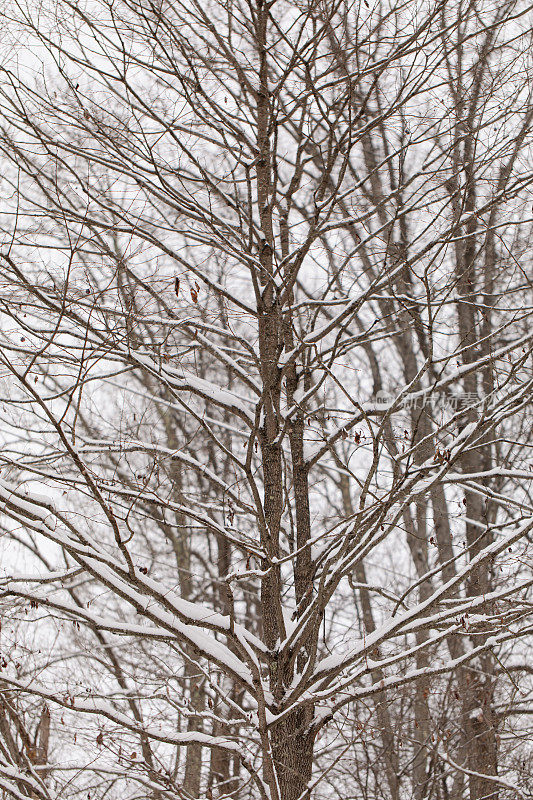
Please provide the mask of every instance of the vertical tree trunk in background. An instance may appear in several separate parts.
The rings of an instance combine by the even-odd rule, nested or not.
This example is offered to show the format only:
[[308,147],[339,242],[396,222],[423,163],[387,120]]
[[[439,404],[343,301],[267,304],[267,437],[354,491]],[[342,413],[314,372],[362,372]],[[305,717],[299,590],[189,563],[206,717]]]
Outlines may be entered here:
[[[385,764],[386,778],[390,794],[391,800],[399,800],[399,762],[396,739],[387,703],[387,696],[385,692],[381,692],[373,697],[373,703],[377,719],[379,734],[382,742],[383,756]],[[358,584],[360,584],[359,592],[365,635],[371,635],[376,631],[376,625],[370,595],[366,587],[368,583],[364,561],[359,559],[355,566],[355,577]],[[354,511],[349,480],[346,475],[341,475],[339,479],[340,489],[346,516],[352,518]],[[382,670],[377,669],[372,672],[372,679],[376,684],[383,680],[384,674]],[[380,651],[376,650],[373,654],[374,661],[381,657]]]
[[[497,800],[499,792],[495,782],[483,776],[497,775],[497,730],[493,713],[494,666],[492,656],[485,654],[476,659],[473,669],[464,668],[462,717],[468,768],[479,775],[470,775],[468,779],[471,800]],[[463,165],[466,177],[463,204],[454,211],[459,219],[465,212],[471,216],[466,226],[467,238],[456,245],[457,286],[460,298],[457,309],[460,336],[463,348],[462,364],[472,364],[487,353],[487,342],[478,344],[482,330],[477,321],[480,314],[477,287],[481,281],[476,262],[477,254],[476,190],[474,157],[475,145],[472,135],[462,136],[461,118],[463,111],[458,109],[457,142],[464,141],[464,151],[456,144],[455,161]],[[492,542],[487,510],[488,500],[477,491],[467,491],[464,496],[465,516],[465,535],[469,558],[473,559]],[[490,560],[472,568],[466,588],[467,596],[478,598],[492,592]],[[476,451],[470,451],[461,458],[461,466],[466,474],[480,468],[487,472],[492,468],[491,443],[482,439]],[[465,397],[482,399],[483,375],[488,367],[480,375],[474,371],[467,375],[463,382]],[[478,97],[474,96],[471,101],[468,117],[465,124],[467,131],[472,129]],[[483,411],[479,406],[466,414],[466,423],[476,425]],[[479,634],[471,639],[474,645],[487,639]],[[481,63],[477,68],[482,71],[486,65]]]
[[[190,546],[186,516],[178,511],[175,515],[175,528],[169,534],[175,555],[181,595],[186,601],[191,598],[193,584],[191,570]],[[203,724],[200,715],[205,707],[205,696],[203,684],[203,676],[195,664],[195,655],[193,650],[189,648],[187,658],[184,665],[184,688],[188,691],[190,716],[187,720],[187,731],[193,733],[203,731]],[[200,794],[202,776],[203,754],[201,744],[190,743],[185,749],[185,765],[183,789],[192,798],[197,798]],[[183,478],[181,464],[176,460],[171,460],[168,470],[169,479],[171,484],[171,498],[178,506],[183,504]],[[166,435],[166,444],[171,452],[179,451],[181,444],[173,415],[166,410],[162,412]]]

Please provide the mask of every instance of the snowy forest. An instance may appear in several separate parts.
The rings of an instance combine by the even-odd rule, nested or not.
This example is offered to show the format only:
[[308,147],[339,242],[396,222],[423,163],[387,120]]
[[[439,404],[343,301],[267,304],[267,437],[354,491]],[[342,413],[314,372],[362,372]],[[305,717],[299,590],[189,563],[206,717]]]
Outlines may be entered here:
[[527,800],[533,794],[533,8],[528,0],[6,0],[0,10],[0,796],[1,800]]

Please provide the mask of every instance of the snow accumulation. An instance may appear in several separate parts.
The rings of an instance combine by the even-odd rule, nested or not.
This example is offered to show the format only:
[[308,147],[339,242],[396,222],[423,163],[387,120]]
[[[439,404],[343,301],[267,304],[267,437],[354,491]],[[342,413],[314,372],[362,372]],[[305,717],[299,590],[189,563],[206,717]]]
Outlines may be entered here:
[[51,530],[55,528],[55,519],[52,512],[56,511],[50,497],[35,493],[31,493],[26,487],[15,487],[10,485],[4,481],[0,479],[0,502],[8,506],[13,507],[19,512],[35,520],[39,520]]

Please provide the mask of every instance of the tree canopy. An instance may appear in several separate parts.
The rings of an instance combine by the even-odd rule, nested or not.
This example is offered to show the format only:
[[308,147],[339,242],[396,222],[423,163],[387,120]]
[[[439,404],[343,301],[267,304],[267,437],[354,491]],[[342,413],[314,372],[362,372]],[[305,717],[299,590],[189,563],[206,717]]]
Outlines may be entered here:
[[532,22],[530,2],[480,0],[115,0],[16,2],[2,7],[5,41],[0,73],[0,238],[0,548],[0,790],[6,798],[122,800],[315,800],[516,800],[533,792],[531,645],[532,428]]

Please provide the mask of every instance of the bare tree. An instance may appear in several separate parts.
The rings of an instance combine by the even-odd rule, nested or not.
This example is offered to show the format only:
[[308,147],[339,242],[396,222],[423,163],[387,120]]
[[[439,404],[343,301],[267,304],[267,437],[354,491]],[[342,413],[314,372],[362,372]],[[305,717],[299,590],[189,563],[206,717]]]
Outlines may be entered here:
[[253,797],[300,800],[315,796],[492,800],[527,795],[527,659],[531,619],[530,543],[533,518],[530,493],[531,297],[531,8],[510,0],[494,8],[483,2],[328,3],[315,1],[60,2],[50,6],[8,6],[3,19],[18,45],[2,66],[0,141],[4,158],[1,335],[3,447],[0,492],[4,541],[17,548],[17,564],[7,555],[1,596],[27,611],[24,628],[40,632],[29,654],[47,653],[21,677],[12,658],[1,673],[2,709],[15,697],[32,707],[39,723],[34,759],[1,750],[0,777],[16,797]]

